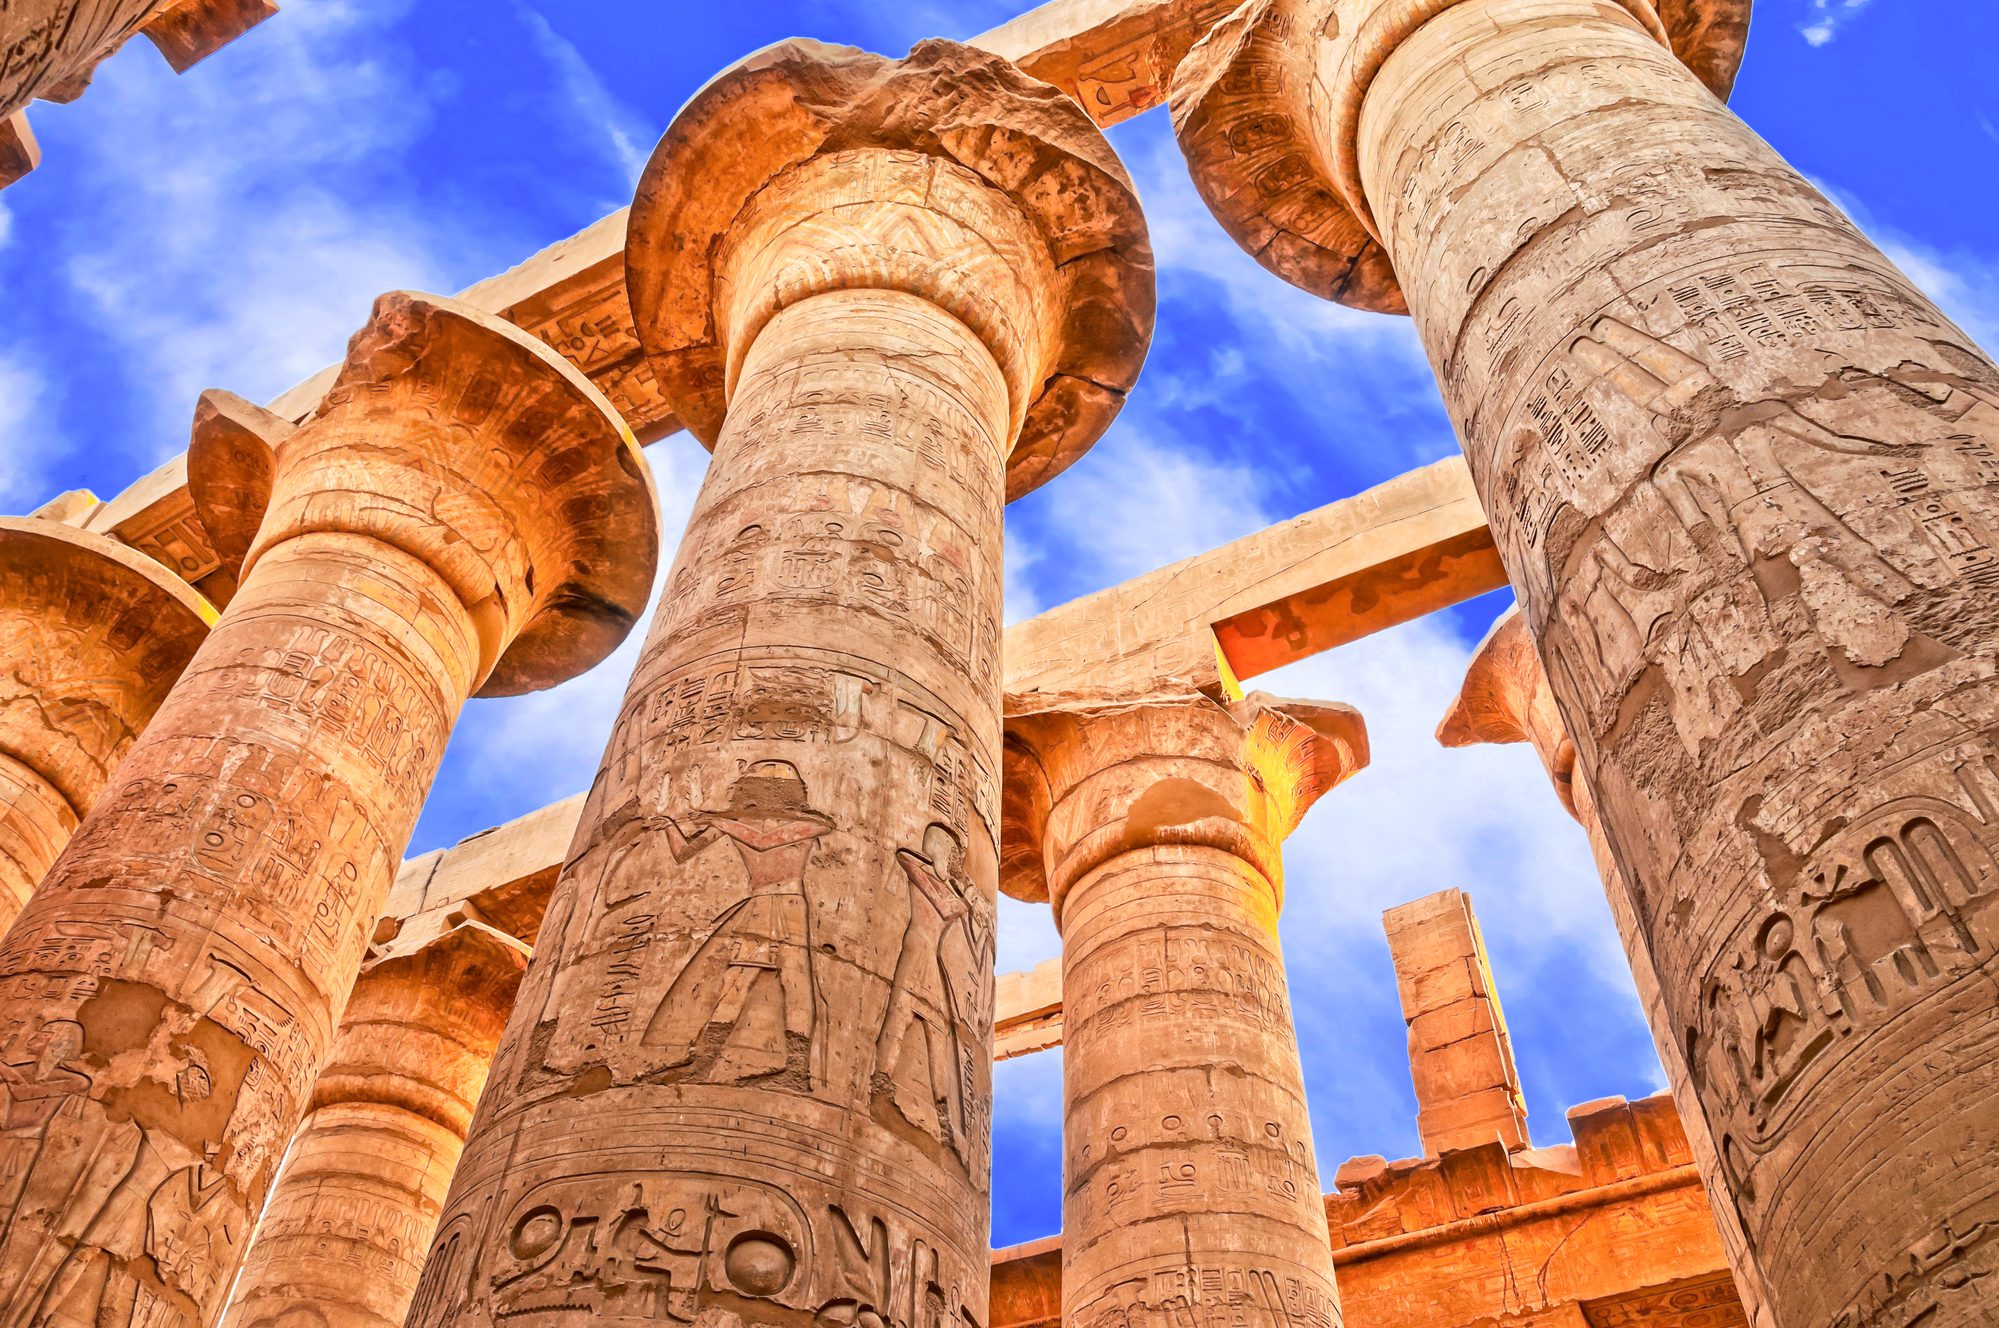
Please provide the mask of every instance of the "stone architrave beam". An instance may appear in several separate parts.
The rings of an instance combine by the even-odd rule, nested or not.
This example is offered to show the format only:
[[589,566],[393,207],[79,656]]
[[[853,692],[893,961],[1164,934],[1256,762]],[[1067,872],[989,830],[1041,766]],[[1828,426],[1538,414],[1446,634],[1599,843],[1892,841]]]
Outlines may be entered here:
[[1220,700],[1237,682],[1497,588],[1506,582],[1463,460],[1452,457],[1404,474],[1370,490],[1056,608],[1008,628],[1004,645],[1009,716],[1051,708],[1072,697],[1138,697],[1193,689]]

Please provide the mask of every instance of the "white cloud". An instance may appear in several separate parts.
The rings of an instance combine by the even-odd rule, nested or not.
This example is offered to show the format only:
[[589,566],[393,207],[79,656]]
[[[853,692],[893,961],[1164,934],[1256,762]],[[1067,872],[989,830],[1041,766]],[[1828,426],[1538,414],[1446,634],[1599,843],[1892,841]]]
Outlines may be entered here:
[[1091,582],[1108,586],[1253,532],[1277,519],[1264,501],[1259,475],[1245,467],[1208,458],[1179,444],[1154,437],[1129,418],[1087,458],[1052,484],[1047,506],[1051,521],[1071,555],[1084,559]]
[[1871,0],[1810,0],[1809,18],[1797,28],[1808,44],[1814,47],[1823,46],[1833,40],[1844,25],[1859,15]]
[[606,203],[605,212],[628,203],[657,135],[648,136],[639,115],[611,93],[574,44],[556,32],[544,16],[520,0],[513,0],[513,11],[530,34],[535,51],[550,63],[557,77],[561,100],[586,133],[586,141],[595,146],[617,173],[615,199]]
[[50,461],[68,453],[68,449],[50,441],[47,424],[53,415],[50,385],[42,370],[21,353],[0,349],[0,512],[28,511],[55,495],[46,476]]
[[61,271],[81,298],[76,307],[123,359],[138,428],[127,442],[135,474],[182,448],[195,394],[212,385],[267,399],[335,359],[379,292],[399,287],[451,289],[450,263],[491,263],[465,218],[421,208],[404,165],[430,114],[425,82],[394,33],[409,0],[333,0],[290,8],[181,79],[145,50],[125,52],[101,68],[86,105],[90,132],[65,145],[75,182]]

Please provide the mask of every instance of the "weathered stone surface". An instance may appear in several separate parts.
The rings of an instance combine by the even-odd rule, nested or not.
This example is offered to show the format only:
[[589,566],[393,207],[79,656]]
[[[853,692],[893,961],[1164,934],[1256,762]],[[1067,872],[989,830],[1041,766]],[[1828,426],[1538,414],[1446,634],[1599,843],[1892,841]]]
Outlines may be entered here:
[[[655,504],[641,459],[600,396],[559,357],[507,325],[448,301],[398,292],[381,298],[317,416],[275,444],[269,502],[248,549],[240,590],[0,947],[0,1016],[10,1101],[0,1196],[0,1322],[156,1326],[213,1322],[283,1148],[302,1115],[453,720],[467,695],[548,683],[598,660],[628,627],[649,590]],[[196,440],[195,469],[239,467],[231,447]]]
[[207,634],[216,614],[192,589],[146,558],[111,540],[47,520],[0,518],[0,714],[0,932],[16,917]]
[[[630,221],[628,289],[659,384],[716,454],[564,870],[447,1205],[410,1323],[427,1326],[570,1314],[733,1318],[792,1326],[986,1322],[993,940],[999,758],[999,559],[1008,460],[1030,481],[1088,439],[1141,356],[1151,308],[1149,252],[1128,180],[1079,109],[991,56],[928,42],[901,63],[808,43],[784,43],[723,74],[685,107],[653,156]],[[1048,414],[1069,381],[1094,411]]]
[[222,1324],[224,1328],[278,1328],[297,1314],[327,1328],[400,1328],[415,1291],[441,1206],[529,953],[525,944],[478,921],[464,920],[412,946],[398,946],[370,961],[356,984],[304,1121],[272,1190]]
[[1385,912],[1384,922],[1409,1036],[1410,1067],[1418,1104],[1418,1126],[1426,1156],[1498,1142],[1510,1151],[1528,1146],[1526,1108],[1506,1024],[1470,899],[1460,890],[1444,890]]
[[1633,912],[1780,1324],[1845,1326],[1919,1317],[1938,1328],[1989,1322],[1999,1310],[1999,1177],[1999,1006],[1989,998],[1999,967],[1999,648],[1999,370],[1840,215],[1686,71],[1650,11],[1582,0],[1464,0],[1448,7],[1339,0],[1337,30],[1303,30],[1332,101],[1291,100],[1327,136],[1341,198],[1367,208],[1431,358],[1615,861],[1635,892]]
[[1528,741],[1536,750],[1562,803],[1586,833],[1678,1113],[1712,1208],[1748,1321],[1761,1326],[1770,1322],[1757,1256],[1744,1231],[1688,1069],[1686,1053],[1664,1004],[1658,976],[1636,917],[1636,894],[1625,880],[1603,834],[1589,786],[1576,781],[1576,748],[1562,727],[1554,696],[1518,608],[1503,613],[1474,652],[1462,690],[1437,730],[1438,741],[1447,747]]
[[[1459,0],[1248,0],[1206,32],[1175,72],[1169,97],[1173,121],[1196,186],[1228,233],[1263,266],[1290,283],[1327,299],[1380,312],[1407,313],[1407,305],[1361,182],[1353,147],[1354,123],[1364,92],[1398,42]],[[1606,0],[1621,4],[1672,48],[1719,98],[1728,96],[1746,43],[1750,0]]]
[[1277,925],[1284,887],[1279,846],[1317,798],[1367,762],[1366,734],[1350,708],[1254,695],[1225,707],[1197,694],[1177,702],[1107,703],[1008,719],[1007,807],[1036,806],[1037,819],[1007,822],[1007,835],[1037,851],[1044,870],[1011,874],[1008,893],[1051,901],[1063,939],[1064,1141],[1062,1320],[1079,1328],[1151,1319],[1229,1297],[1233,1322],[1261,1325],[1338,1325],[1340,1317]]
[[143,26],[142,31],[176,72],[180,74],[277,12],[279,6],[270,0],[174,0]]

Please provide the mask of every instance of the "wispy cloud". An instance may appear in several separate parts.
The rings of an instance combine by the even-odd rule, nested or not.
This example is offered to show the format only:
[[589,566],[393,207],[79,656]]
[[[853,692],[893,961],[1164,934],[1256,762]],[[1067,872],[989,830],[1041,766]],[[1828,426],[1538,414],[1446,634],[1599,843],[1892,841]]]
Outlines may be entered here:
[[1816,47],[1825,45],[1833,40],[1845,24],[1859,15],[1872,0],[1811,0],[1807,20],[1798,26],[1799,31],[1809,45]]
[[529,32],[535,51],[550,64],[556,76],[561,102],[585,133],[585,141],[597,149],[617,172],[615,207],[627,203],[646,162],[656,133],[648,136],[641,116],[612,94],[573,42],[559,34],[542,14],[520,0],[513,0],[513,12]]
[[203,387],[224,386],[258,400],[276,394],[335,358],[380,291],[406,286],[450,289],[441,255],[480,257],[470,222],[425,211],[405,194],[408,178],[401,168],[429,114],[424,82],[391,37],[406,0],[354,0],[293,8],[184,80],[156,60],[116,59],[101,71],[90,95],[90,134],[64,145],[77,173],[76,196],[68,202],[76,230],[62,271],[79,301],[74,311],[128,362],[134,439],[124,443],[136,472],[182,448],[194,397]]
[[53,496],[49,478],[51,461],[57,461],[69,451],[50,438],[51,400],[53,393],[43,368],[31,360],[25,351],[0,348],[0,510],[11,513],[29,510]]

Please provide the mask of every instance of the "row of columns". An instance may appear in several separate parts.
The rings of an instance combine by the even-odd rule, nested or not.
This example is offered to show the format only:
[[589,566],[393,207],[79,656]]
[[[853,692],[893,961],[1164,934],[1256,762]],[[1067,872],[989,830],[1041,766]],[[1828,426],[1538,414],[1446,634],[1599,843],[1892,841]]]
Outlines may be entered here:
[[[408,1316],[414,1326],[569,1313],[691,1319],[708,1310],[792,1325],[985,1322],[993,897],[1002,872],[1056,907],[1073,1000],[1065,1173],[1065,1311],[1090,1322],[1222,1299],[1268,1319],[1339,1317],[1275,936],[1279,842],[1311,799],[1365,759],[1357,724],[1328,708],[1190,697],[1090,700],[1019,719],[1003,753],[998,648],[1000,509],[1086,449],[1133,382],[1151,324],[1150,254],[1128,178],[1079,108],[990,55],[928,42],[900,61],[786,42],[713,81],[675,120],[641,183],[627,250],[633,311],[663,391],[716,454],[496,1057]],[[1594,0],[1250,0],[1188,57],[1174,89],[1175,124],[1210,203],[1273,269],[1340,299],[1413,312],[1465,445],[1592,816],[1668,1061],[1698,1107],[1744,1274],[1776,1324],[1982,1323],[1992,1306],[1994,1005],[1991,510],[1999,371],[1688,72],[1726,86],[1727,6]],[[243,556],[242,586],[0,946],[0,1022],[36,1053],[10,1080],[0,1322],[211,1322],[283,1146],[311,1102],[374,915],[457,707],[469,694],[543,685],[595,660],[625,631],[650,579],[651,497],[628,437],[575,371],[508,328],[428,297],[385,296],[324,408],[298,431],[216,401],[191,459],[204,521]],[[1240,1156],[1262,1184],[1240,1202],[1219,1192]],[[1145,955],[1193,985],[1147,992]],[[1000,822],[1040,829],[1001,849]],[[1180,1000],[1204,1020],[1155,1022]]]

